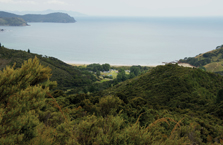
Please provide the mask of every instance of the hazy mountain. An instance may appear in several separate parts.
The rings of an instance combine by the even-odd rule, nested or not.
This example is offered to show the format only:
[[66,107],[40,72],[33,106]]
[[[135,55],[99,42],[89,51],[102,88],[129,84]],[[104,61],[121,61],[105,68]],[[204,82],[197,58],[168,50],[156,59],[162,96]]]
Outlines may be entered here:
[[17,15],[15,14],[2,11],[0,11],[0,17],[3,18],[21,18],[25,20],[27,22],[51,22],[68,23],[72,23],[76,22],[74,18],[65,13],[59,13],[61,12],[46,14],[31,14],[21,15]]
[[0,18],[0,26],[27,26],[28,25],[26,21],[24,19],[15,17],[12,17],[8,18]]
[[10,11],[8,12],[14,13],[18,15],[33,14],[46,14],[59,12],[66,13],[71,16],[74,17],[79,17],[86,16],[88,15],[84,14],[74,11],[70,11],[60,10],[55,10],[47,9],[49,10],[39,11]]

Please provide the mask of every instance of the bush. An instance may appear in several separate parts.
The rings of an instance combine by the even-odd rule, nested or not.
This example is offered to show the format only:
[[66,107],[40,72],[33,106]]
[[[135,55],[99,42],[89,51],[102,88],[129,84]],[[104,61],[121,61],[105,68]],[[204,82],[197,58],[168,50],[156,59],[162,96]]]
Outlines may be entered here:
[[55,86],[56,82],[45,81],[51,76],[50,72],[51,72],[50,68],[45,68],[39,64],[39,60],[35,57],[33,60],[29,59],[28,61],[25,61],[21,68],[14,70],[14,67],[7,67],[2,71],[0,71],[0,99],[1,97],[0,106],[0,112],[1,116],[0,121],[0,137],[1,135],[0,142],[3,144],[19,144],[30,141],[32,139],[37,136],[37,132],[36,127],[39,123],[37,116],[38,110],[44,106],[45,102],[45,96],[47,92],[49,92],[50,87]]
[[222,100],[223,102],[223,89],[222,89],[218,91],[216,99],[216,103],[221,103]]

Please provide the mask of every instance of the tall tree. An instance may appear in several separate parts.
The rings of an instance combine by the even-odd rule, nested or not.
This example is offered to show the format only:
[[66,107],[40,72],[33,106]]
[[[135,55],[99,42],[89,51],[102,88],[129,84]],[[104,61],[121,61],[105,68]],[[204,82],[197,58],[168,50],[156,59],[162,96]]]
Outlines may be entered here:
[[104,70],[105,71],[109,71],[110,67],[110,64],[106,63],[104,64],[102,64],[102,66]]
[[99,77],[100,75],[100,71],[97,70],[96,72],[96,76]]
[[130,69],[130,73],[134,73],[135,76],[137,76],[141,74],[140,68],[142,67],[140,66],[132,66]]
[[223,89],[219,90],[217,94],[216,103],[221,103],[219,102],[223,101]]
[[27,141],[31,140],[33,138],[37,135],[37,131],[36,127],[39,123],[36,112],[45,104],[45,96],[51,87],[55,86],[57,82],[50,82],[49,78],[51,75],[51,69],[48,67],[44,67],[39,64],[39,60],[35,57],[32,61],[32,59],[25,61],[21,68],[17,69],[8,66],[2,71],[0,71],[0,115],[1,113],[0,120],[0,143],[5,144],[22,144]]
[[117,78],[118,82],[124,81],[128,79],[128,77],[125,72],[125,70],[121,68],[119,71],[118,76],[117,74]]

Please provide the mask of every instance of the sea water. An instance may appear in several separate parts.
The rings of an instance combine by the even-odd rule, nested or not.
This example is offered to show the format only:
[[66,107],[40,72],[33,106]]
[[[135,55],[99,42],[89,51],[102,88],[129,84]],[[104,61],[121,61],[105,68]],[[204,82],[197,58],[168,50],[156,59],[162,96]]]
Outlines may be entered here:
[[30,51],[34,53],[55,57],[68,63],[86,64],[93,63],[104,63],[126,65],[158,65],[167,62],[175,61],[187,57],[191,57],[214,49],[218,46],[223,44],[223,17],[212,17],[178,18],[134,17],[76,17],[77,23],[29,23],[30,26],[17,27],[7,26],[0,26],[0,29],[6,30],[0,33],[0,43],[6,47],[12,49]]

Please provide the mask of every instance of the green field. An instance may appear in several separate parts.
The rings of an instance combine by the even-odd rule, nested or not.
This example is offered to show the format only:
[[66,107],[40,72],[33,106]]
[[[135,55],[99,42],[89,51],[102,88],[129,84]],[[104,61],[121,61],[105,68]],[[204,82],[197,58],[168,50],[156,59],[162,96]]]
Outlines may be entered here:
[[110,73],[101,73],[101,76],[106,75],[104,76],[112,75],[113,79],[117,78],[118,73],[115,71],[110,71]]
[[207,71],[212,72],[216,72],[223,71],[223,62],[213,62],[211,63],[210,63],[204,66],[205,67]]

